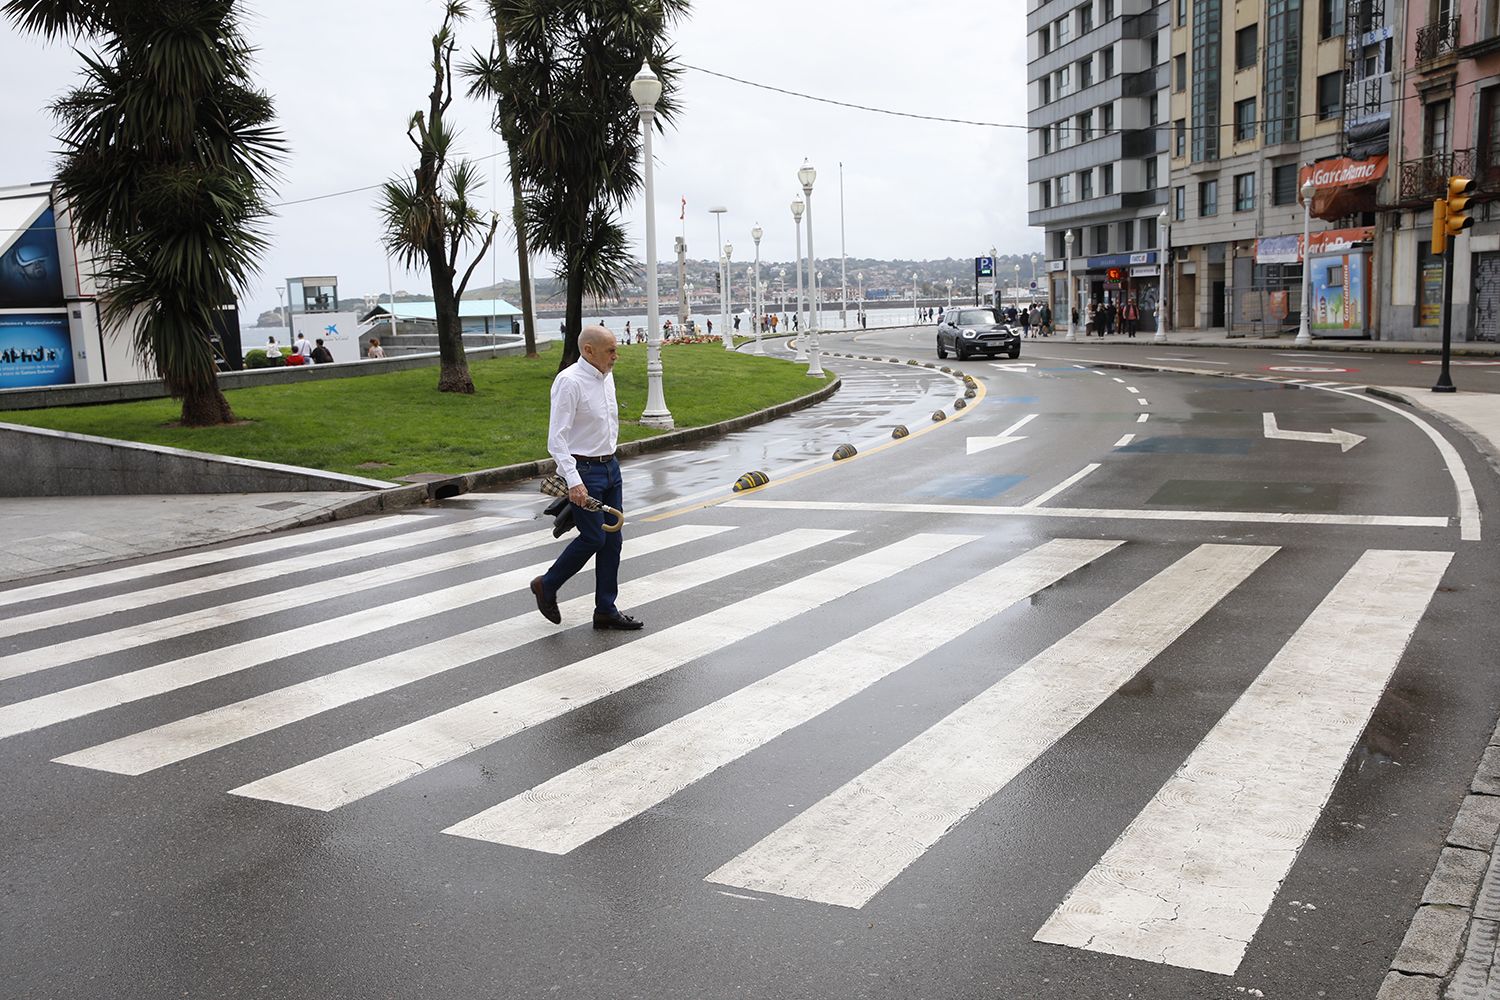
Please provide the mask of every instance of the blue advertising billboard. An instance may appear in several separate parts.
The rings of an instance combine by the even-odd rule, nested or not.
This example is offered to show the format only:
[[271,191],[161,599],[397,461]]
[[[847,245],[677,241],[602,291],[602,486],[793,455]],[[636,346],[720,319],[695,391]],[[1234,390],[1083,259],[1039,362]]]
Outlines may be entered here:
[[68,322],[66,313],[0,313],[0,389],[72,384],[75,379]]
[[0,291],[0,309],[23,309],[54,308],[64,306],[64,293],[53,209],[48,206],[23,232],[0,232]]

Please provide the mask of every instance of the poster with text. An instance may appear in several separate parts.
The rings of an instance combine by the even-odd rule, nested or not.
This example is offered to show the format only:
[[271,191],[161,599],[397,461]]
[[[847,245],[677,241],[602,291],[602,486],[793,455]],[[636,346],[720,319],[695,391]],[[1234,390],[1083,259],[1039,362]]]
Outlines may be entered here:
[[0,314],[0,389],[72,384],[75,378],[68,321],[65,313],[49,314]]
[[8,244],[0,255],[0,309],[60,307],[65,303],[53,210],[48,207],[28,229]]
[[1332,332],[1363,333],[1366,321],[1366,257],[1362,254],[1339,254],[1313,257],[1311,265],[1312,311],[1310,315],[1310,327],[1314,330]]

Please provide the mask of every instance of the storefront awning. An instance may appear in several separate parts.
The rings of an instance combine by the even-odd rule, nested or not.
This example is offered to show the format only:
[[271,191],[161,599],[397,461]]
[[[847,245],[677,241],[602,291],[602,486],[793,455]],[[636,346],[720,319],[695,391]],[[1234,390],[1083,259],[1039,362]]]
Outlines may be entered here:
[[1388,169],[1388,156],[1380,155],[1361,160],[1339,157],[1322,160],[1300,169],[1298,179],[1298,202],[1302,202],[1301,187],[1310,180],[1315,188],[1312,204],[1311,214],[1319,219],[1332,220],[1377,210],[1376,188]]

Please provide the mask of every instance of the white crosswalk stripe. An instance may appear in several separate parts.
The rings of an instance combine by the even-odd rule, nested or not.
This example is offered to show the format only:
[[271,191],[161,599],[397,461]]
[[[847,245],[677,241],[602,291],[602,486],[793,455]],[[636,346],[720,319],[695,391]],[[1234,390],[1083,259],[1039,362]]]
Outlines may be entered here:
[[1346,759],[1369,720],[1452,557],[1450,553],[1373,550],[1364,554],[1042,928],[1036,940],[1232,975],[1330,796]]
[[[1213,632],[1196,626],[1254,575],[1263,587],[1289,572],[1271,545],[1206,544],[1147,561],[1160,571],[1141,573],[1142,554],[1111,539],[1057,538],[1037,544],[932,531],[892,540],[853,529],[792,527],[764,536],[721,524],[658,526],[631,536],[623,557],[654,564],[622,581],[622,607],[671,601],[673,624],[591,643],[592,655],[567,659],[586,637],[544,621],[525,601],[479,627],[443,625],[433,616],[520,594],[561,544],[505,518],[400,517],[236,546],[75,578],[93,582],[18,599],[46,603],[0,627],[22,644],[61,624],[94,632],[0,657],[0,681],[159,642],[107,677],[0,705],[0,740],[153,697],[144,729],[47,750],[57,763],[130,777],[178,764],[215,772],[203,754],[273,748],[284,754],[213,792],[330,812],[681,667],[724,682],[717,651],[792,629],[805,645],[731,690],[579,762],[577,757],[431,825],[480,849],[566,855],[586,845],[610,851],[643,816],[674,818],[673,807],[768,761],[843,720],[834,713],[926,675],[949,644],[975,634],[1041,628],[1036,655],[981,691],[942,706],[946,715],[912,738],[869,733],[871,753],[821,787],[835,790],[796,815],[784,814],[691,867],[712,886],[851,908],[866,907],[897,879],[934,894],[961,859],[918,865],[925,855],[966,849],[945,836],[1069,735],[1092,738],[1093,715],[1170,646],[1180,663]],[[1195,748],[1147,773],[1158,792],[1140,812],[1095,839],[1114,843],[1102,856],[1079,859],[1045,924],[1027,926],[1020,939],[1220,974],[1236,972],[1304,846],[1453,557],[1441,551],[1365,551],[1266,663],[1243,664],[1260,673]],[[113,629],[109,615],[324,568],[323,581]],[[504,670],[515,661],[563,664],[497,677],[453,707],[423,706],[420,682],[491,660]],[[328,593],[369,595],[345,613],[267,633],[256,621]],[[365,733],[285,759],[302,730],[327,735],[335,709],[360,703]],[[431,586],[393,601],[374,590],[492,561],[485,579]],[[303,668],[295,683],[187,688],[270,664],[266,678],[285,664]],[[1027,601],[1066,580],[1056,592],[1078,605],[1065,630]],[[342,575],[358,561],[463,540],[480,543]],[[974,571],[960,583],[924,584],[925,564],[951,554]],[[320,652],[390,629],[359,663]],[[561,606],[567,625],[588,628],[593,595],[583,592]],[[819,618],[847,623],[834,639],[820,639]],[[200,578],[162,582],[163,574],[207,568]],[[97,587],[137,587],[94,597]],[[400,726],[381,717],[400,705]],[[742,645],[741,668],[757,662]]]
[[510,518],[477,517],[469,520],[446,523],[433,520],[410,531],[332,550],[323,548],[305,555],[138,590],[51,609],[0,619],[0,638],[198,595],[206,592],[251,584],[295,573],[318,569],[453,538],[464,538],[516,522]]
[[[285,657],[301,654],[387,628],[500,596],[521,589],[550,566],[550,560],[485,578],[294,628],[70,688],[0,708],[0,739],[157,695]],[[728,529],[699,526],[681,526],[648,535],[633,546],[633,555],[643,555],[716,534]]]
[[252,557],[262,557],[288,549],[308,545],[329,546],[361,535],[411,529],[426,522],[440,523],[438,519],[425,515],[393,515],[388,518],[358,521],[310,531],[291,532],[264,539],[195,552],[114,569],[107,569],[0,590],[0,607],[59,596],[80,591],[129,582],[147,577]]
[[233,790],[234,794],[329,811],[632,685],[661,674],[920,564],[974,539],[963,535],[924,534],[916,535],[631,642]]
[[[528,613],[397,653],[58,758],[58,762],[126,774],[140,774],[271,730],[351,702],[490,657],[558,632],[556,627],[533,612]],[[846,535],[847,531],[799,529],[623,583],[620,599],[627,606],[660,600],[774,561]],[[559,605],[565,620],[589,623],[594,599],[591,593]],[[626,559],[661,550],[649,543],[668,534],[663,532],[632,543],[625,555]]]
[[704,708],[503,803],[446,829],[446,833],[562,854],[620,824],[722,766],[835,705],[1115,548],[1120,542],[1065,539],[1050,542],[972,580],[829,647]]
[[1087,716],[1271,556],[1274,546],[1203,545],[968,702],[903,747],[708,876],[710,882],[857,908],[861,907],[952,828]]
[[[28,674],[214,628],[301,607],[308,602],[327,598],[334,584],[321,581],[197,611],[184,613],[0,657],[0,680]],[[476,565],[493,559],[554,543],[550,529],[491,541],[337,578],[337,594],[342,596]]]

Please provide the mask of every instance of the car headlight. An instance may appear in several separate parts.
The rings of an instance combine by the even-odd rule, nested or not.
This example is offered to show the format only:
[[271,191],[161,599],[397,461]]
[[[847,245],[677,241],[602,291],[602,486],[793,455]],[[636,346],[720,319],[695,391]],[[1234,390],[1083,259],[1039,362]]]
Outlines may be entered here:
[[971,329],[966,329],[962,331],[962,337],[966,339],[974,339],[977,335],[976,331]]

